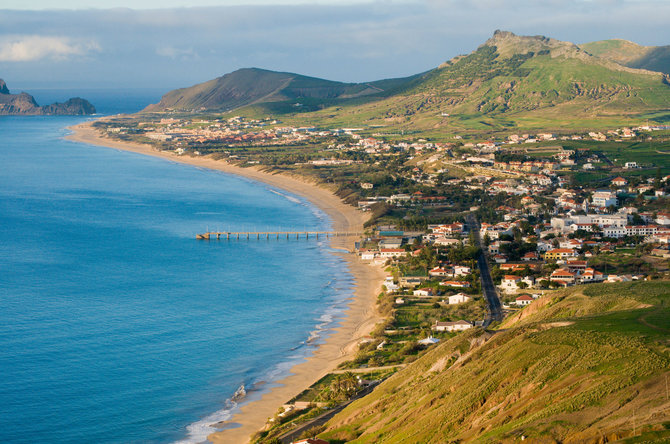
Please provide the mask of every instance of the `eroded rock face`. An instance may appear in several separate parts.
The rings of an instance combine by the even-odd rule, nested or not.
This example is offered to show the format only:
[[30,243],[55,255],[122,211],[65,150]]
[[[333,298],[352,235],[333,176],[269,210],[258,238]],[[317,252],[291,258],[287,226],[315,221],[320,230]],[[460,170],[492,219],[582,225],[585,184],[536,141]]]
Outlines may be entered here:
[[17,94],[11,94],[5,82],[0,78],[0,115],[86,115],[93,114],[97,111],[94,106],[86,100],[81,98],[72,98],[64,103],[56,103],[40,107],[31,95],[24,92]]

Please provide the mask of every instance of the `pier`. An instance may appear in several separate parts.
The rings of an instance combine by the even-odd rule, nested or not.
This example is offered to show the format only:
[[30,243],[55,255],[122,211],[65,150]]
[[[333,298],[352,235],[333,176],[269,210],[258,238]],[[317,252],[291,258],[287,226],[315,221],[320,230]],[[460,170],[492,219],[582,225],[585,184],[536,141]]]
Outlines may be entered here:
[[257,240],[264,239],[268,240],[273,239],[307,239],[313,238],[314,239],[336,237],[341,237],[362,236],[364,233],[356,232],[320,231],[276,231],[254,232],[221,232],[218,231],[214,232],[208,232],[196,235],[196,240],[248,240],[255,239]]

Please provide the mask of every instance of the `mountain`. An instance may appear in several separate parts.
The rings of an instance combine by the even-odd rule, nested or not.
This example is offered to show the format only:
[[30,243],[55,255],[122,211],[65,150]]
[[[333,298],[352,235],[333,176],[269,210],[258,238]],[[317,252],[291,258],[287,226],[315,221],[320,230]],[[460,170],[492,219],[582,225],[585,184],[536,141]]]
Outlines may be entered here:
[[63,103],[56,103],[40,107],[32,96],[24,92],[17,94],[11,94],[5,82],[0,78],[0,115],[83,115],[94,114],[96,111],[93,105],[84,99],[80,98],[72,98]]
[[351,404],[333,418],[319,437],[335,442],[368,443],[397,443],[402,442],[443,443],[471,442],[510,443],[525,440],[537,443],[584,443],[613,442],[636,435],[638,439],[624,442],[667,442],[670,437],[670,402],[667,396],[666,379],[670,373],[670,352],[667,345],[670,332],[670,297],[667,280],[618,284],[604,284],[578,287],[553,293],[535,301],[493,332],[475,328],[447,340],[379,385],[371,394]]
[[259,115],[281,115],[284,122],[294,116],[296,123],[333,127],[366,125],[406,131],[453,133],[541,130],[554,132],[627,126],[638,122],[670,120],[670,79],[669,74],[626,66],[604,57],[599,57],[572,43],[541,36],[520,36],[504,31],[496,31],[492,37],[470,54],[456,57],[427,72],[406,78],[356,84],[340,83],[293,74],[254,69],[243,69],[192,87],[173,91],[165,95],[158,104],[147,107],[146,112],[175,111],[218,111],[242,108],[240,114]]
[[259,103],[290,101],[298,99],[314,99],[319,100],[348,99],[379,94],[396,87],[411,79],[391,79],[368,83],[343,83],[289,73],[277,72],[255,68],[245,68],[188,88],[178,89],[165,94],[158,103],[147,107],[144,112],[156,112],[169,110],[194,111],[228,110]]
[[595,56],[611,60],[622,65],[634,68],[640,68],[670,74],[670,46],[642,46],[630,41],[619,39],[606,40],[593,42],[580,45],[582,49]]
[[394,126],[407,130],[431,131],[445,129],[455,132],[480,131],[504,131],[524,129],[561,130],[568,128],[592,128],[631,124],[631,118],[642,120],[659,112],[668,117],[670,106],[670,83],[666,74],[623,66],[610,60],[594,56],[574,44],[540,36],[518,36],[510,32],[496,31],[492,37],[471,54],[456,57],[408,83],[402,89],[391,96],[350,107],[345,106],[337,112],[325,108],[320,116],[334,125],[345,123],[354,116],[366,116],[359,124]]

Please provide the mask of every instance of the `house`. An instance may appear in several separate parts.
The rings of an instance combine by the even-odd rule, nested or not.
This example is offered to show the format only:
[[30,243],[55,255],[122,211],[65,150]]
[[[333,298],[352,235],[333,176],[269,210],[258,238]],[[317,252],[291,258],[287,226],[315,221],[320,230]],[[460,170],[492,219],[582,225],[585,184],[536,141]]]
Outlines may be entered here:
[[597,271],[592,268],[586,268],[582,274],[581,273],[580,279],[581,283],[601,282],[605,280],[605,277],[603,273]]
[[501,281],[500,288],[506,291],[514,291],[518,289],[518,284],[522,280],[520,276],[512,275],[505,275]]
[[528,265],[526,264],[511,263],[507,263],[505,264],[500,264],[499,267],[501,271],[516,272],[525,270]]
[[371,183],[362,183],[360,184],[361,188],[366,189],[371,189],[373,188],[373,184]]
[[453,322],[444,322],[436,321],[432,329],[436,331],[446,331],[450,332],[457,331],[463,331],[472,328],[473,326],[471,323],[464,320],[460,320]]
[[563,269],[558,269],[553,272],[550,277],[551,282],[552,281],[564,282],[570,284],[575,282],[575,273],[570,272],[567,268],[561,268]]
[[454,266],[454,275],[457,276],[465,276],[470,274],[471,273],[471,269],[470,267],[457,265],[458,266]]
[[625,178],[619,177],[617,177],[611,181],[612,185],[619,187],[627,186],[628,182]]
[[440,285],[461,288],[468,288],[471,286],[469,282],[465,281],[444,281],[440,282]]
[[402,237],[386,237],[379,242],[379,247],[381,248],[394,249],[400,248],[402,244]]
[[554,249],[547,251],[544,255],[544,260],[566,260],[569,258],[577,257],[576,251],[572,249],[564,249],[558,248],[560,249]]
[[399,305],[403,305],[405,302],[405,300],[403,298],[400,297],[396,298],[395,303],[395,304]]
[[422,297],[430,297],[434,295],[434,292],[432,288],[421,288],[413,291],[413,295],[415,296]]
[[587,266],[587,261],[572,259],[573,260],[568,260],[566,264],[569,271],[575,273],[580,273],[586,270]]
[[535,252],[527,252],[522,258],[523,261],[535,261],[539,259],[539,257],[537,253]]
[[429,275],[435,277],[452,275],[451,271],[441,267],[435,267],[429,271]]
[[392,248],[384,248],[380,249],[380,257],[387,258],[391,258],[402,257],[406,255],[406,251],[404,249]]
[[361,259],[364,260],[374,260],[375,256],[376,256],[376,252],[372,251],[365,251],[361,253]]
[[437,236],[433,242],[435,245],[442,246],[455,246],[462,242],[461,240],[453,238],[449,238],[442,236]]
[[498,264],[502,264],[506,263],[507,259],[506,256],[505,256],[501,254],[497,254],[492,256],[493,260]]
[[448,301],[449,305],[453,305],[468,302],[471,298],[467,295],[462,293],[458,293],[456,294],[448,297]]
[[384,282],[383,285],[387,290],[388,291],[394,291],[399,289],[399,286],[397,285],[393,282],[393,278],[391,276],[390,280],[388,277]]
[[591,199],[592,204],[597,207],[604,207],[617,206],[618,202],[616,194],[610,191],[599,191],[595,191]]
[[531,304],[534,300],[531,296],[525,295],[521,295],[515,299],[515,304],[519,306],[523,306]]

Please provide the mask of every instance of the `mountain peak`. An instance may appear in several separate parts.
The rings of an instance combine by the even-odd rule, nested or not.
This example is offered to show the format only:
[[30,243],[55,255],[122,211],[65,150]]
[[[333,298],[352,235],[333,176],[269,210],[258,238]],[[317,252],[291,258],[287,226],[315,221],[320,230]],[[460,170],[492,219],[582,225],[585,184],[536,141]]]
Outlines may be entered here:
[[10,94],[10,93],[3,79],[0,79],[0,94]]
[[542,35],[528,36],[520,36],[508,31],[496,30],[491,38],[486,41],[483,46],[495,46],[499,54],[503,57],[508,57],[517,54],[537,53],[541,51],[549,51],[554,56],[562,55],[575,57],[580,51],[579,47],[572,43],[553,39]]

